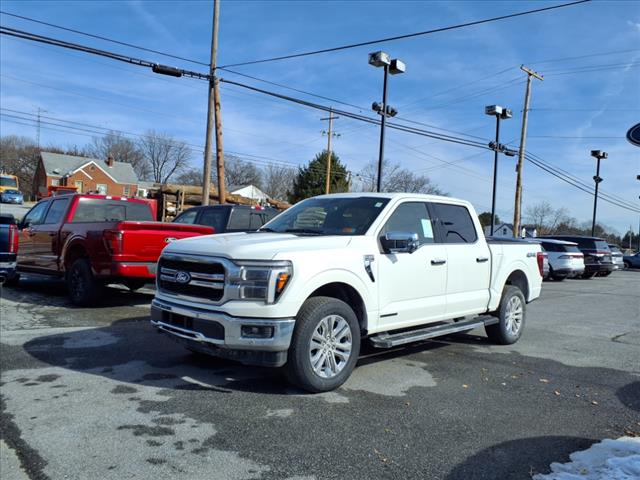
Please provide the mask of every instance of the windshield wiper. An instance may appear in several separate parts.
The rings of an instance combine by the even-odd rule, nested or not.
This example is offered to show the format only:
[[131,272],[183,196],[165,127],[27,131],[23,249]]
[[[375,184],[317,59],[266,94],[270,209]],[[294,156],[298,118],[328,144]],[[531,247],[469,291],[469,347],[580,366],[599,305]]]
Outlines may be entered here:
[[324,232],[316,230],[310,229],[287,229],[286,228],[285,233],[292,233],[296,234],[297,233],[301,234],[318,235],[322,235],[325,233]]

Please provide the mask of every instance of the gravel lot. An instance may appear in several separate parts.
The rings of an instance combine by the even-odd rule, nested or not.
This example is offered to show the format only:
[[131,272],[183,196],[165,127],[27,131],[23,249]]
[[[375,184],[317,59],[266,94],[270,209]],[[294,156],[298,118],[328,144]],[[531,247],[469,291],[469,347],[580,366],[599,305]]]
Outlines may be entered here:
[[153,292],[147,289],[135,294],[116,288],[110,289],[104,304],[91,310],[69,307],[62,283],[29,279],[16,289],[3,288],[0,310],[2,429],[0,448],[3,478],[99,479],[151,478],[226,479],[530,479],[532,474],[548,472],[551,461],[568,462],[568,455],[601,439],[640,434],[640,272],[623,271],[606,278],[545,283],[541,299],[530,305],[527,329],[518,345],[503,347],[489,344],[481,330],[389,351],[366,348],[351,379],[339,391],[311,396],[288,386],[278,371],[245,367],[223,360],[199,358],[149,327],[148,308]]

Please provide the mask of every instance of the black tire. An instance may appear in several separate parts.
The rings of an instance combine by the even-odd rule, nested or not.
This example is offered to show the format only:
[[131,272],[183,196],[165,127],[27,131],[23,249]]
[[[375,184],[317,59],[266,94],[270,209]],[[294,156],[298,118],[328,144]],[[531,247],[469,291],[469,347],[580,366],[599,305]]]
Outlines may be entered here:
[[127,279],[122,282],[124,286],[125,286],[132,292],[136,292],[134,291],[138,290],[146,285],[147,281],[143,279]]
[[624,263],[624,269],[630,269],[631,267],[631,263],[626,261]]
[[[285,368],[289,381],[300,388],[314,393],[330,391],[336,389],[346,381],[354,369],[359,356],[360,344],[360,327],[356,316],[352,309],[345,303],[337,299],[329,297],[312,297],[305,302],[297,315],[296,324],[288,354],[288,361]],[[350,340],[350,351],[346,360],[342,358]],[[312,356],[316,356],[319,361],[315,370],[312,364]],[[342,334],[337,339],[333,336],[338,328]],[[315,333],[315,338],[322,338],[324,343],[316,341],[312,344]],[[315,345],[321,345],[329,351],[324,351],[320,348],[314,348]],[[323,369],[324,364],[328,364],[327,369]],[[336,358],[342,362],[336,363]],[[322,373],[317,373],[318,367]],[[348,331],[344,330],[346,324]],[[323,373],[329,376],[322,376]],[[311,354],[316,351],[316,355]]]
[[[498,309],[495,313],[499,320],[498,324],[489,325],[485,326],[486,333],[490,340],[498,344],[507,345],[517,342],[521,336],[525,326],[526,310],[526,301],[524,296],[520,289],[511,285],[506,285],[503,291],[501,300]],[[519,308],[520,314],[517,314]]]
[[568,277],[565,275],[554,275],[553,278],[556,281],[562,281],[566,279]]
[[610,276],[612,273],[612,271],[607,271],[609,272],[604,272],[600,274],[600,276],[605,277]]
[[595,273],[583,273],[581,276],[581,278],[586,279],[590,279],[594,277],[595,275]]
[[93,275],[89,260],[84,258],[74,260],[67,272],[66,277],[68,291],[71,302],[75,305],[80,306],[90,306],[95,304],[99,299],[103,289],[103,285]]

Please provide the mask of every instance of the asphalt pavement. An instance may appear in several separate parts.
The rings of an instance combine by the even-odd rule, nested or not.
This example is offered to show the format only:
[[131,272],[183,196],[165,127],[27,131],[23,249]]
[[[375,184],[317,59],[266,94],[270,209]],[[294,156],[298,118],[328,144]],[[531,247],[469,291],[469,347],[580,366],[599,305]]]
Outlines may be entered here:
[[640,434],[640,272],[623,271],[606,278],[544,283],[542,297],[528,306],[527,328],[516,346],[490,345],[482,329],[388,351],[365,347],[352,379],[335,392],[313,395],[291,388],[278,370],[242,366],[233,362],[196,356],[152,329],[148,321],[151,289],[134,293],[111,287],[101,304],[89,309],[70,307],[60,282],[27,279],[17,288],[3,288],[0,309],[0,354],[2,413],[0,449],[3,479],[105,479],[144,478],[201,479],[530,479],[532,474],[549,472],[550,462],[568,462],[568,454],[605,438]]

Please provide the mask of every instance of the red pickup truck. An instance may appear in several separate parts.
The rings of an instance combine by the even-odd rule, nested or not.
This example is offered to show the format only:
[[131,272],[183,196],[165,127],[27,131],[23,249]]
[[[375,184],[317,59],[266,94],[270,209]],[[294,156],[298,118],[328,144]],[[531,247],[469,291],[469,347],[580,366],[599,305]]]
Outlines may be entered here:
[[103,286],[109,283],[122,283],[133,291],[154,280],[157,259],[165,246],[175,240],[194,236],[215,233],[212,227],[154,222],[150,204],[144,200],[100,195],[73,194],[47,198],[40,201],[28,212],[18,226],[20,233],[17,261],[17,272],[62,277],[66,280],[71,301],[78,305],[91,305],[98,300]]

